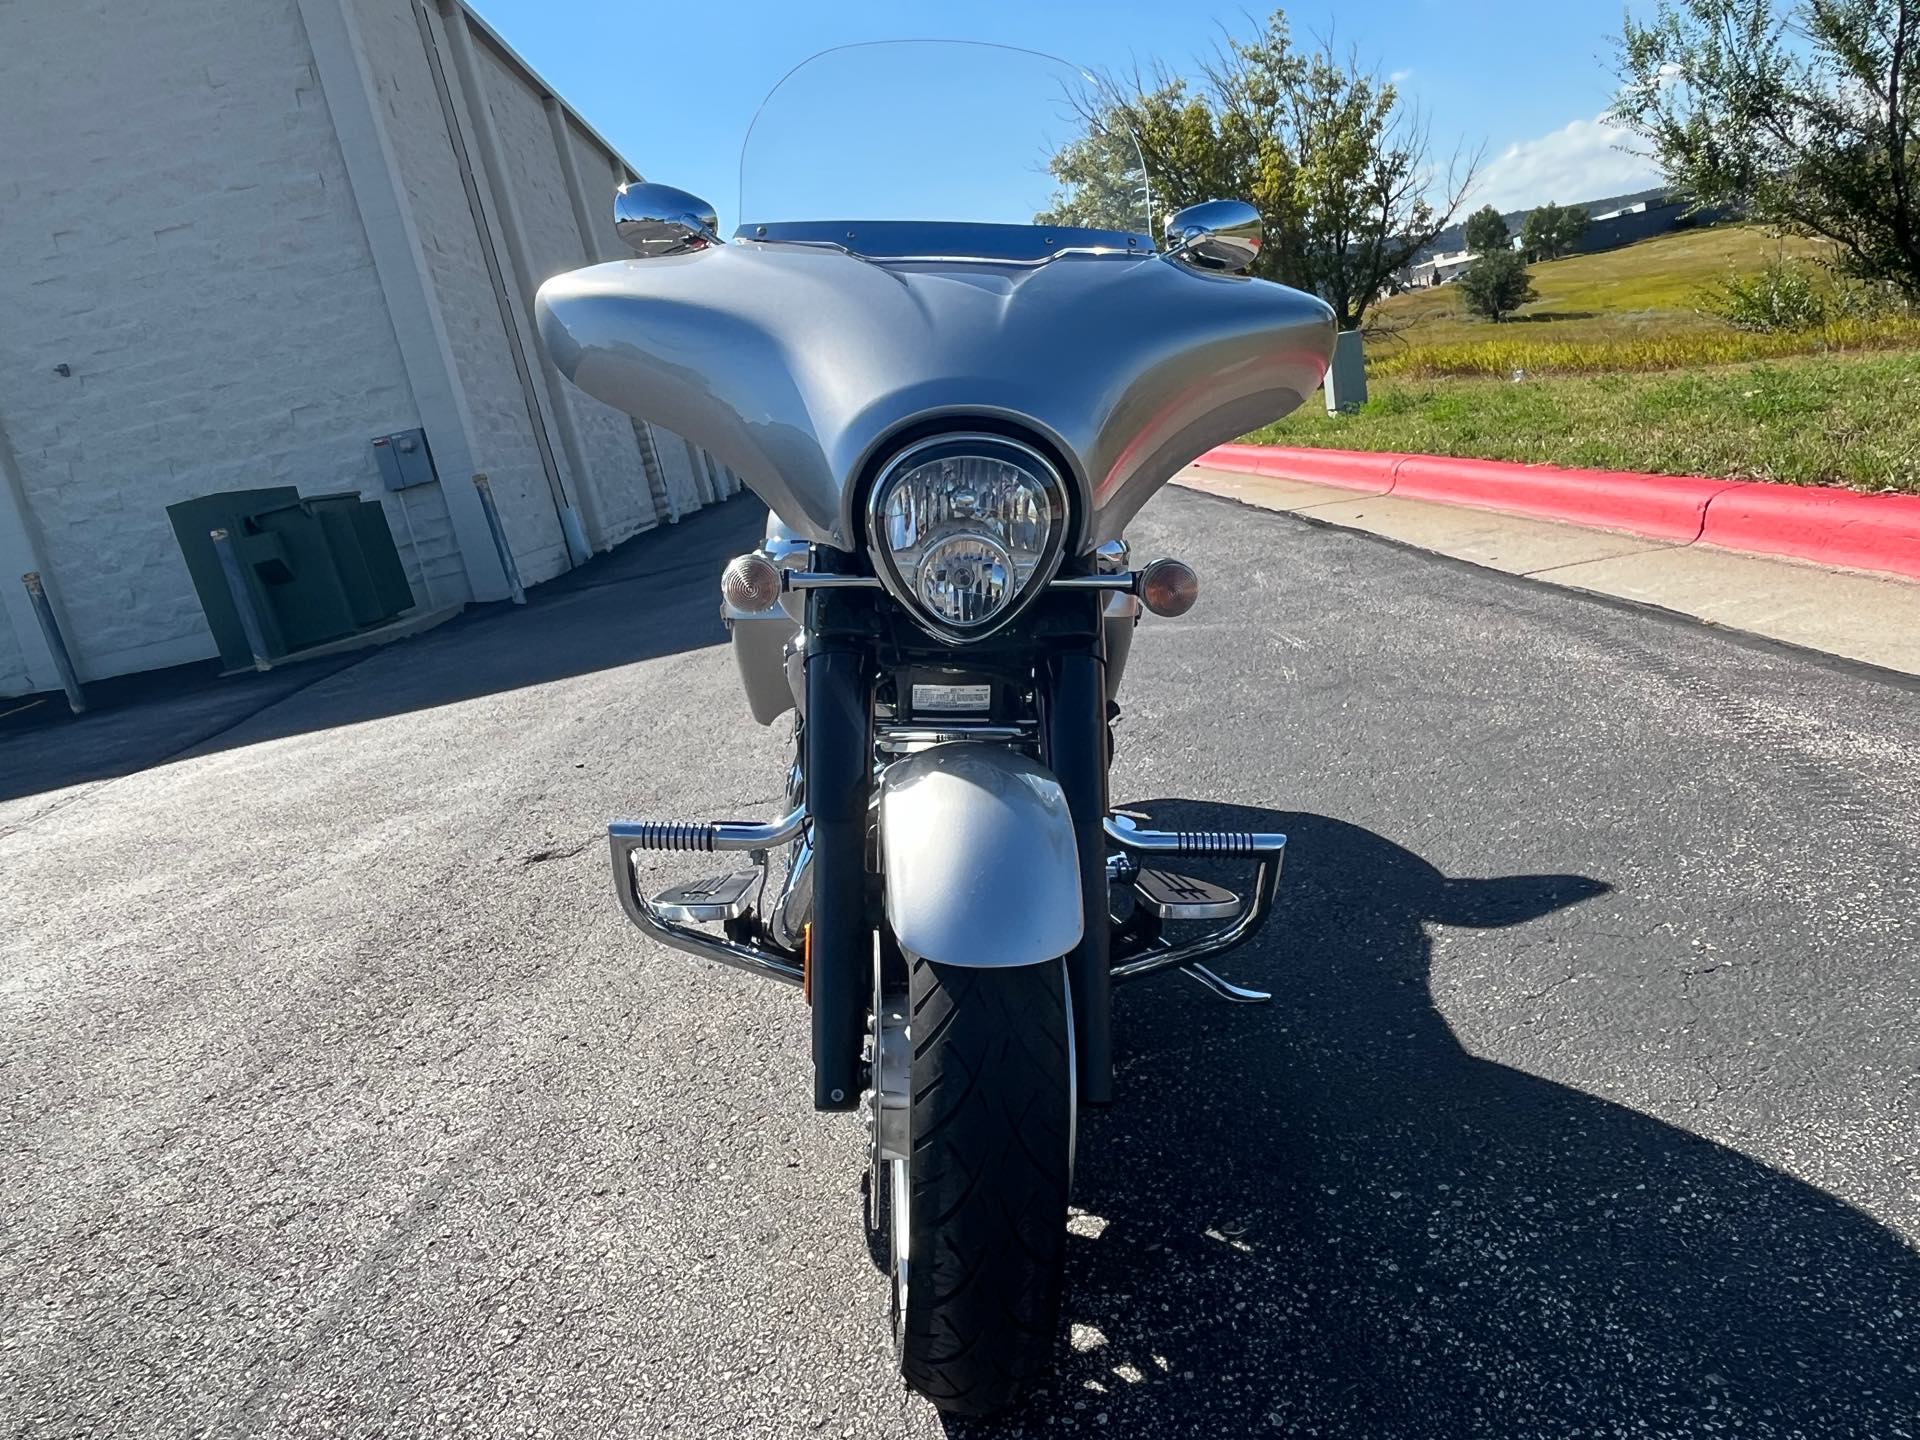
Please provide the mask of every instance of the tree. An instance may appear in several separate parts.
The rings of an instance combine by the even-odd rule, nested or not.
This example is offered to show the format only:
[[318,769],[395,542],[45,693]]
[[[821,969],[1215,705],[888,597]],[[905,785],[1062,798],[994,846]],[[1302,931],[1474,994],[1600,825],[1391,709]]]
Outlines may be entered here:
[[1702,206],[1733,206],[1769,223],[1833,241],[1843,270],[1920,296],[1920,5],[1907,0],[1664,0],[1646,24],[1626,20],[1616,59],[1621,88],[1613,109],[1614,119],[1651,143],[1669,179]]
[[1425,121],[1388,82],[1322,43],[1310,51],[1296,48],[1284,12],[1277,11],[1250,37],[1229,37],[1193,80],[1161,67],[1101,81],[1098,103],[1075,102],[1085,132],[1056,151],[1048,165],[1058,187],[1051,206],[1035,218],[1041,224],[1090,223],[1085,217],[1137,209],[1138,198],[1106,177],[1145,166],[1159,218],[1185,205],[1212,198],[1243,198],[1261,212],[1266,238],[1252,273],[1316,293],[1333,308],[1340,329],[1360,328],[1395,274],[1452,221],[1479,159],[1457,155],[1436,181]]
[[1477,254],[1509,246],[1511,237],[1507,224],[1501,214],[1489,204],[1469,216],[1464,228],[1464,240],[1467,249]]
[[1552,252],[1556,257],[1569,251],[1585,237],[1590,225],[1589,213],[1584,206],[1571,206],[1562,208],[1554,235]]
[[1523,223],[1521,237],[1522,249],[1528,261],[1533,262],[1554,257],[1562,208],[1557,203],[1549,202],[1530,212]]
[[1555,258],[1567,251],[1583,237],[1589,225],[1588,212],[1581,206],[1562,207],[1550,201],[1530,212],[1522,228],[1521,245],[1529,262]]
[[1471,310],[1497,323],[1520,306],[1536,298],[1527,271],[1524,257],[1509,247],[1482,252],[1464,271],[1457,282]]

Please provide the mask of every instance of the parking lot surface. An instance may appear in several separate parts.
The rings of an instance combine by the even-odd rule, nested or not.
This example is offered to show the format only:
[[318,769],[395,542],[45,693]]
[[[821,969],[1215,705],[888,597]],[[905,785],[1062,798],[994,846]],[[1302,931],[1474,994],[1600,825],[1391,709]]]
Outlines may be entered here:
[[[1135,526],[1136,554],[1189,558],[1207,587],[1190,617],[1141,627],[1128,680],[1113,793],[1161,823],[1282,829],[1290,838],[1281,906],[1262,938],[1220,968],[1276,993],[1270,1007],[1226,1007],[1175,975],[1120,992],[1118,1104],[1082,1126],[1060,1377],[1012,1422],[954,1434],[1205,1436],[1902,1436],[1920,1425],[1920,690],[1912,681],[1195,494],[1167,491]],[[649,536],[533,596],[338,666],[0,739],[0,1429],[14,1435],[926,1436],[943,1428],[892,1372],[885,1289],[860,1230],[861,1122],[808,1110],[805,1012],[796,995],[649,945],[614,907],[601,835],[610,815],[753,818],[780,808],[785,736],[747,718],[717,615],[718,566],[752,541],[762,514],[744,499]]]

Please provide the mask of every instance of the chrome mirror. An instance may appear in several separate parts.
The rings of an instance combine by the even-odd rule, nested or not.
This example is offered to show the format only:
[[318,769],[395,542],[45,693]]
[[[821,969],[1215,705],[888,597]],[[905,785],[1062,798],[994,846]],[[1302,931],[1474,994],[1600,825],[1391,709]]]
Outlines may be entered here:
[[615,228],[621,239],[643,259],[689,252],[724,243],[717,231],[717,216],[712,206],[687,192],[669,186],[643,182],[632,182],[618,187],[615,204]]
[[1183,207],[1167,220],[1168,257],[1202,269],[1238,272],[1247,270],[1256,260],[1263,238],[1263,225],[1258,211],[1251,205],[1237,200],[1211,200]]

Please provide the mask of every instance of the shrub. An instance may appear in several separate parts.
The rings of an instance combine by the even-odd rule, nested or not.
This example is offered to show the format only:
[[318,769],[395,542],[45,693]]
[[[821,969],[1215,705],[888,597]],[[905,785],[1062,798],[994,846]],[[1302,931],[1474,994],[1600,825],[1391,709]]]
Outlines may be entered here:
[[1766,333],[1807,330],[1821,326],[1835,315],[1833,287],[1805,263],[1776,258],[1757,272],[1746,275],[1734,274],[1701,293],[1702,308],[1738,329]]
[[1861,281],[1837,286],[1832,297],[1832,315],[1835,320],[1874,322],[1913,320],[1920,312],[1896,287],[1885,283]]
[[1524,258],[1512,249],[1488,250],[1478,255],[1462,274],[1457,282],[1468,305],[1474,312],[1496,322],[1536,297],[1527,272]]

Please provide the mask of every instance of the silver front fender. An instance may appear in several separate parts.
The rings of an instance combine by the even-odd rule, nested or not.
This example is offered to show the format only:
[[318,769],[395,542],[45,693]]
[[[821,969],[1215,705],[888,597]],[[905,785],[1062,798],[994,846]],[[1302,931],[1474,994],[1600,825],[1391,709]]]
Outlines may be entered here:
[[879,840],[887,918],[897,940],[908,954],[943,964],[987,968],[1026,965],[1060,957],[1078,945],[1084,928],[1074,825],[1059,783],[1041,766],[1016,751],[978,743],[946,743],[891,764],[880,779]]

